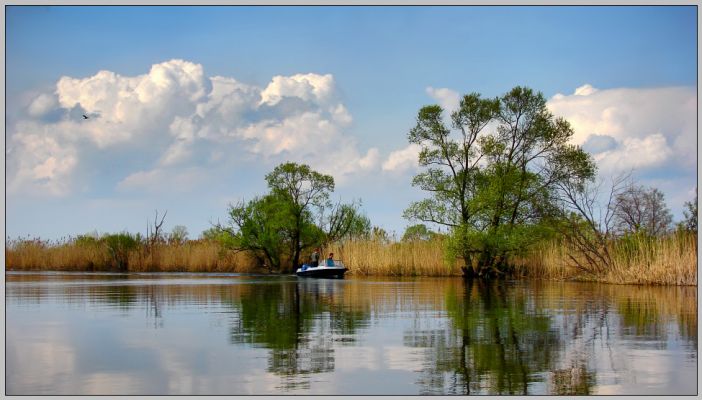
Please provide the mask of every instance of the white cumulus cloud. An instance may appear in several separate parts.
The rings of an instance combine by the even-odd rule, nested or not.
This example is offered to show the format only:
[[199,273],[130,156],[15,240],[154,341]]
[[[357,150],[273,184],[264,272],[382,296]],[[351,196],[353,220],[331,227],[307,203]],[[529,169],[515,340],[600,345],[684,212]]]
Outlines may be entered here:
[[444,109],[447,117],[454,111],[458,109],[460,102],[461,97],[459,93],[450,89],[446,88],[434,88],[430,86],[426,88],[426,93],[431,97],[438,102],[440,106]]
[[572,95],[557,94],[548,101],[548,107],[555,115],[563,117],[571,123],[575,132],[573,142],[581,145],[592,139],[599,137],[607,137],[616,144],[614,149],[603,149],[593,154],[599,163],[602,172],[611,173],[634,168],[638,169],[657,168],[665,165],[678,168],[689,169],[696,167],[696,138],[697,134],[696,119],[697,105],[695,89],[691,87],[637,88],[597,89],[587,84],[577,88]]
[[418,165],[418,156],[422,146],[415,144],[410,144],[402,149],[391,152],[386,160],[382,165],[382,169],[385,171],[391,171],[402,172],[407,170],[416,169]]
[[673,156],[673,152],[668,145],[665,138],[662,134],[658,133],[644,137],[646,138],[627,137],[623,138],[619,147],[615,149],[601,152],[594,154],[594,158],[601,170],[606,171],[623,171],[642,168],[649,168],[659,166],[669,158]]
[[658,188],[664,191],[667,203],[677,218],[681,218],[683,202],[693,199],[689,192],[696,186],[697,160],[697,100],[695,87],[624,88],[604,89],[599,90],[589,85],[582,85],[571,95],[557,94],[548,101],[548,107],[555,115],[562,116],[570,122],[575,132],[573,142],[581,145],[592,154],[597,164],[600,177],[606,181],[612,176],[633,171],[635,177],[641,184]]
[[[333,75],[312,73],[273,77],[264,88],[240,82],[234,78],[221,76],[207,77],[201,64],[175,59],[153,65],[146,74],[127,77],[106,69],[88,77],[60,77],[53,92],[39,94],[27,105],[26,118],[8,129],[8,178],[10,191],[60,195],[68,193],[76,182],[75,171],[79,169],[93,172],[82,176],[97,179],[114,169],[119,170],[123,177],[113,183],[113,187],[124,190],[192,181],[193,171],[216,164],[220,166],[239,158],[252,156],[271,165],[284,161],[305,162],[342,179],[380,167],[378,149],[359,150],[356,140],[346,133],[354,119],[337,94]],[[112,166],[94,155],[98,153],[112,156]],[[50,121],[42,120],[47,115],[56,116]],[[191,170],[182,179],[177,176]],[[91,182],[79,182],[83,187]]]
[[332,74],[321,75],[315,74],[297,74],[289,77],[283,76],[275,76],[265,89],[261,92],[261,102],[271,105],[275,105],[285,97],[295,97],[307,101],[324,102],[328,100],[333,93],[335,84]]
[[35,124],[23,124],[20,131],[13,138],[6,151],[8,174],[8,192],[23,191],[31,184],[40,194],[51,195],[65,195],[70,190],[71,174],[78,161],[75,147],[68,145],[62,145],[59,140],[49,135],[39,126]]
[[28,114],[33,117],[40,117],[55,109],[58,105],[58,100],[54,94],[42,93],[33,100],[28,107]]

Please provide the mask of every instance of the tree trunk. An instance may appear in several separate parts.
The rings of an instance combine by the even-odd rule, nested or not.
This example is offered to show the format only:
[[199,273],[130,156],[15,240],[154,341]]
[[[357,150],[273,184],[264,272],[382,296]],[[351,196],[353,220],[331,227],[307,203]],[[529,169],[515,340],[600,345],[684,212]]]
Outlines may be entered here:
[[489,279],[503,274],[502,270],[505,265],[503,258],[496,255],[491,250],[484,250],[479,256],[477,266],[473,267],[470,256],[464,255],[465,267],[462,267],[463,275],[466,278],[478,278]]
[[470,253],[464,253],[462,256],[464,262],[464,266],[462,267],[461,268],[463,272],[463,276],[466,277],[472,277],[476,275],[476,271],[474,270],[472,257]]
[[292,263],[292,272],[296,271],[299,265],[300,254],[301,250],[299,245],[296,245],[293,256]]

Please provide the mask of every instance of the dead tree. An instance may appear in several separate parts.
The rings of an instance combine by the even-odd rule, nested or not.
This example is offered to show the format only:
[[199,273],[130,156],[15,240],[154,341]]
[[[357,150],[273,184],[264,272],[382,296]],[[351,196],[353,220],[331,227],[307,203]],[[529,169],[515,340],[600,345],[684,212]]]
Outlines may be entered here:
[[153,222],[153,229],[151,229],[151,225],[147,222],[147,239],[150,247],[161,241],[162,237],[161,228],[164,222],[165,218],[167,214],[167,210],[163,215],[159,222],[159,214],[158,210],[155,210],[155,218]]
[[146,253],[150,256],[152,265],[156,264],[154,261],[156,258],[157,246],[162,240],[162,234],[161,229],[163,225],[165,218],[167,214],[167,209],[159,221],[159,214],[158,210],[155,210],[155,217],[153,221],[153,229],[150,222],[147,219],[146,248]]
[[664,235],[669,231],[672,224],[672,215],[670,211],[667,207],[664,200],[664,194],[656,188],[647,188],[630,182],[616,197],[613,210],[615,217],[615,223],[618,234],[636,233],[643,232],[648,235],[659,237]]

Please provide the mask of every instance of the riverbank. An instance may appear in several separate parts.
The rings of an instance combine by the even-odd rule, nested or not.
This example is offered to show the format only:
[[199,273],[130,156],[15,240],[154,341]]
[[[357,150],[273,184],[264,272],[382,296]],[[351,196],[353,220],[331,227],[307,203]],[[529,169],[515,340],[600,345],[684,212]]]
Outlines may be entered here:
[[[570,257],[577,252],[556,241],[539,245],[526,254],[512,260],[515,276],[554,280],[592,281],[623,284],[697,285],[697,235],[688,233],[678,233],[661,238],[613,243],[609,249],[613,262],[612,268],[594,274],[575,267]],[[326,253],[332,252],[348,266],[350,275],[369,276],[461,276],[460,261],[447,261],[444,256],[444,242],[441,237],[428,241],[398,242],[374,240],[353,240],[322,250]],[[227,251],[219,242],[210,240],[192,240],[181,243],[162,243],[150,247],[138,246],[126,253],[128,272],[268,272],[251,253]],[[6,242],[6,270],[112,271],[117,269],[115,258],[105,243],[68,238],[62,241],[51,242],[38,239],[16,239]]]

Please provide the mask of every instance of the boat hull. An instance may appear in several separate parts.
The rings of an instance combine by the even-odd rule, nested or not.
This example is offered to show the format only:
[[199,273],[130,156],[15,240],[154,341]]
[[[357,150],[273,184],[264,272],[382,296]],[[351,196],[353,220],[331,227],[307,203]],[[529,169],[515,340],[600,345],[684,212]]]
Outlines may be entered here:
[[300,277],[321,278],[331,278],[342,279],[348,268],[330,268],[309,268],[303,271],[300,268],[295,274]]

